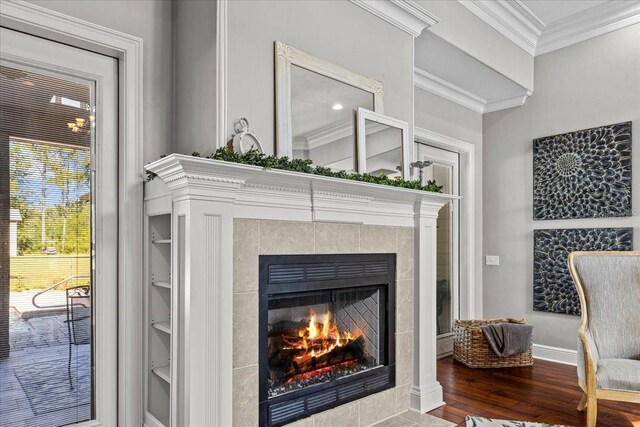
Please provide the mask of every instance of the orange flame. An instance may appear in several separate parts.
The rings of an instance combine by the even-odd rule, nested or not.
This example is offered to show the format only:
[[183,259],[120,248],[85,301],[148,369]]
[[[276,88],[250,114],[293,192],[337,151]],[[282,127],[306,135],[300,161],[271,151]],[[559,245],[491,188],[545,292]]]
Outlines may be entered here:
[[318,357],[328,353],[339,347],[343,347],[356,338],[348,331],[344,333],[340,332],[329,310],[323,316],[321,324],[317,322],[317,315],[313,312],[310,313],[310,319],[307,327],[299,330],[298,335],[299,340],[290,340],[285,337],[283,337],[289,346],[288,349],[297,349],[306,350],[306,353],[296,356],[296,359],[305,359],[309,357]]

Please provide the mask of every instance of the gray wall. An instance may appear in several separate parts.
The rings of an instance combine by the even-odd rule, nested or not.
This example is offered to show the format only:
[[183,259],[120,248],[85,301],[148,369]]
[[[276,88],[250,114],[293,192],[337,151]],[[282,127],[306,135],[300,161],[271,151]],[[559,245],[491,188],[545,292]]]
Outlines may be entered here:
[[[640,247],[640,142],[640,23],[636,25],[540,56],[535,58],[535,91],[524,106],[485,115],[483,122],[484,146],[484,254],[500,255],[500,266],[484,266],[484,317],[527,317],[535,326],[534,343],[575,350],[579,318],[574,316],[537,312],[532,311],[533,253],[533,230],[547,228],[616,227],[634,227],[636,250]],[[632,190],[634,216],[625,218],[537,221],[532,220],[532,139],[540,137],[630,120],[633,121],[633,175]]]
[[216,28],[217,2],[208,0],[174,0],[175,69],[175,127],[174,131],[175,151],[179,153],[190,154],[195,150],[205,156],[214,152],[216,121]]
[[347,1],[233,1],[228,3],[228,30],[227,136],[230,140],[233,130],[233,122],[244,116],[249,120],[251,130],[260,138],[266,153],[274,153],[275,114],[274,81],[274,41],[278,40],[362,74],[381,80],[384,84],[384,104],[385,114],[409,122],[411,130],[413,119],[413,40],[411,36],[359,7]]
[[80,2],[72,0],[40,0],[32,2],[46,8],[106,27],[143,38],[144,60],[143,70],[144,86],[143,114],[144,120],[144,163],[156,160],[163,154],[168,154],[174,151],[172,140],[173,118],[172,88],[173,82],[173,54],[172,1],[106,0],[93,0],[89,2]]
[[415,126],[433,131],[444,135],[480,146],[482,143],[482,114],[473,111],[460,105],[421,89],[416,88],[414,97],[415,103]]

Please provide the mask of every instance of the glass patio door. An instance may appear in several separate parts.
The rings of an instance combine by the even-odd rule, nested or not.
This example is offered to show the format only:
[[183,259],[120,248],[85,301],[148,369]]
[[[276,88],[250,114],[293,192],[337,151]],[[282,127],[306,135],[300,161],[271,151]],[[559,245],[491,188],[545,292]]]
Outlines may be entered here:
[[13,426],[116,425],[117,337],[117,68],[117,60],[1,28],[0,44],[0,323],[0,426]]

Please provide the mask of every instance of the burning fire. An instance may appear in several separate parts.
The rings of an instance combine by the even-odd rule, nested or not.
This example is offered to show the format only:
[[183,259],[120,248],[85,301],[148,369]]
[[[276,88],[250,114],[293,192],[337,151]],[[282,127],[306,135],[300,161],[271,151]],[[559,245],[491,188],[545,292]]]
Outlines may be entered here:
[[298,322],[291,320],[281,320],[273,324],[273,331],[270,335],[268,344],[270,377],[275,383],[286,384],[298,381],[305,381],[345,369],[356,369],[360,366],[367,366],[368,362],[364,332],[357,328],[353,331],[342,331],[338,328],[334,315],[329,310],[320,316],[311,310],[308,321]]
[[329,353],[336,349],[346,346],[350,342],[356,339],[349,331],[341,333],[332,318],[332,313],[328,311],[323,315],[322,324],[316,321],[317,317],[315,313],[311,311],[309,323],[307,327],[299,330],[297,339],[291,339],[291,337],[282,336],[287,345],[286,349],[294,349],[305,350],[305,352],[296,356],[295,359],[301,360],[310,358],[316,358]]

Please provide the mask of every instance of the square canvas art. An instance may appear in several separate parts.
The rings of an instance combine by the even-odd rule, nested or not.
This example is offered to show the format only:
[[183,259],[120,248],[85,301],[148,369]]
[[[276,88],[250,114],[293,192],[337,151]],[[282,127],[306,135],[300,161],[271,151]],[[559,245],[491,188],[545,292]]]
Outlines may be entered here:
[[631,216],[631,121],[615,124],[535,139],[533,143],[533,220],[611,217]]
[[632,240],[633,228],[595,228],[585,229],[534,230],[534,275],[533,310],[576,315],[581,315],[579,299],[575,286],[570,274],[567,261],[568,253],[575,251],[630,251],[633,247]]

